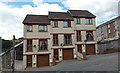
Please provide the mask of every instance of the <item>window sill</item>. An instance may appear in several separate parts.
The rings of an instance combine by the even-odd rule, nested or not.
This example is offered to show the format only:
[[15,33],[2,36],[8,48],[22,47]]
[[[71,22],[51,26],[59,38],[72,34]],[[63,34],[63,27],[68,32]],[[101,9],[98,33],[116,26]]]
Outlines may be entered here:
[[37,31],[40,32],[48,32],[46,31]]
[[54,28],[59,28],[57,27],[51,27]]
[[32,31],[28,31],[27,29],[27,32],[34,32]]
[[25,52],[34,52],[32,50],[28,50]]
[[65,28],[73,28],[71,27],[62,27]]
[[94,25],[92,24],[84,24],[87,25]]
[[79,42],[83,42],[81,41],[76,41]]
[[71,44],[66,44],[63,46],[74,46]]
[[47,51],[49,50],[38,50],[38,52],[42,52]]
[[54,44],[53,46],[60,46],[58,44]]
[[86,40],[86,42],[93,42],[95,40]]

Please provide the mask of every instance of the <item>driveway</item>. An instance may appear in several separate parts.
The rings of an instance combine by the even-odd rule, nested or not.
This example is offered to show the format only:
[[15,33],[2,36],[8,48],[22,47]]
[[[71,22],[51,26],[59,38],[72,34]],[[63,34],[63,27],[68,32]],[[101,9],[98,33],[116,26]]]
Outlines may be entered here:
[[62,61],[56,65],[54,66],[46,67],[34,68],[24,70],[26,71],[118,71],[118,53],[115,53],[111,54],[107,54],[97,55],[93,55],[87,56],[87,60],[86,61],[76,60],[70,60]]

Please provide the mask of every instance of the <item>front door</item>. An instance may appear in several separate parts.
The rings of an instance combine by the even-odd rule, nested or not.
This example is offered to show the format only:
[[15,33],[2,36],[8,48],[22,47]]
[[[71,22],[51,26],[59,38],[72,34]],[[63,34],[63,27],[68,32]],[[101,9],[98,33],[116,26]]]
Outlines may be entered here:
[[54,49],[54,56],[55,60],[59,60],[59,50],[58,49]]
[[32,55],[28,55],[27,58],[27,67],[32,67]]

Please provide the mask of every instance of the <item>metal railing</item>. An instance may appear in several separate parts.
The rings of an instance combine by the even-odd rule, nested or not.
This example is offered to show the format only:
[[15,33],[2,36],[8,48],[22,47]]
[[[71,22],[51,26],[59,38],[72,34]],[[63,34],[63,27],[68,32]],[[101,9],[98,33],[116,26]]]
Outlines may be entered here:
[[64,39],[64,45],[72,45],[72,39]]
[[59,39],[53,39],[53,45],[59,45]]
[[41,44],[43,45],[38,45],[38,49],[39,53],[41,51],[48,51],[48,45],[46,44]]

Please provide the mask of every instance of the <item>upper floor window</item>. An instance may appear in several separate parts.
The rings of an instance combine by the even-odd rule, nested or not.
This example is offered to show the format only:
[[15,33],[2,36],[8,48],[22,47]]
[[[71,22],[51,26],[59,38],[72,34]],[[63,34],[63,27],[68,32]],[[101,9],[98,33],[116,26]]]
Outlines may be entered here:
[[27,31],[32,31],[33,29],[32,25],[27,25]]
[[79,24],[80,24],[80,18],[76,18],[76,23]]
[[110,30],[111,29],[108,29],[108,33],[111,33]]
[[53,21],[53,27],[58,27],[58,21]]
[[81,41],[81,31],[77,31],[77,41]]
[[32,39],[28,39],[30,40],[27,40],[27,50],[25,51],[32,51]]
[[93,31],[86,31],[86,40],[88,41],[92,41],[93,39]]
[[39,51],[44,50],[48,50],[47,47],[47,39],[41,39],[43,40],[39,40]]
[[38,31],[47,31],[47,26],[45,25],[39,25],[38,29],[40,30]]
[[92,23],[92,18],[86,18],[86,24],[92,24],[93,22]]
[[110,28],[110,24],[108,24],[108,28]]
[[53,45],[58,45],[58,34],[53,34]]
[[71,46],[72,42],[72,41],[71,37],[72,39],[71,34],[65,34],[64,37],[64,44],[66,45],[70,44]]
[[67,27],[71,27],[71,21],[64,21],[64,25],[62,26]]

